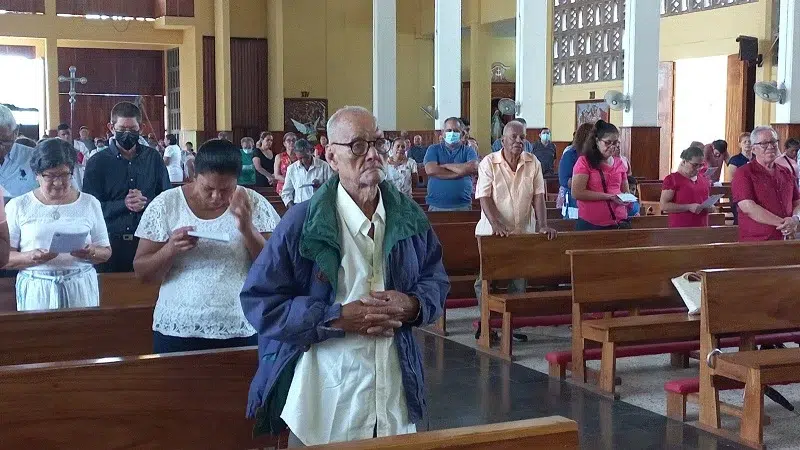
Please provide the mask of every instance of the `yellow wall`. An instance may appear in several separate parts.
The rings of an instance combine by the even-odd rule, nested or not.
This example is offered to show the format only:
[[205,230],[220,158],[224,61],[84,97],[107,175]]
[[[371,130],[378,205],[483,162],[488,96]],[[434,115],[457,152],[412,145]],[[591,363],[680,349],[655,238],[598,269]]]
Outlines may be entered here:
[[[506,78],[510,81],[515,81],[516,77],[516,42],[514,38],[502,38],[494,37],[488,42],[489,52],[487,58],[490,65],[484,69],[487,71],[491,71],[491,64],[499,61],[510,67],[506,72]],[[462,39],[462,81],[469,81],[471,77],[470,70],[471,61],[470,60],[470,39],[469,35],[465,35]]]
[[[516,16],[516,0],[482,0],[480,16],[482,23],[490,23],[517,17]],[[533,0],[536,1],[547,1],[545,0]]]
[[[321,0],[284,0],[284,97],[300,97],[302,91],[308,91],[311,97],[327,98],[330,113],[345,105],[372,107],[372,0],[325,0],[324,7],[320,7]],[[398,129],[431,129],[432,124],[418,107],[433,104],[433,37],[424,32],[427,21],[419,11],[429,6],[432,27],[432,0],[405,0],[398,2],[397,45],[398,78],[397,83]]]

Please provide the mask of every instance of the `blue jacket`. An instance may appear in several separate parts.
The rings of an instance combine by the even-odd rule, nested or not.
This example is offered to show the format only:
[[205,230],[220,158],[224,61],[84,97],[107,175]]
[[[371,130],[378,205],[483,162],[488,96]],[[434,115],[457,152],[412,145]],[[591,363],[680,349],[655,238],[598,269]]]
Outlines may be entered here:
[[573,177],[573,169],[579,157],[578,153],[572,144],[565,149],[562,155],[559,165],[558,173],[560,186],[564,188],[569,198],[569,207],[577,208],[577,201],[572,196],[571,190],[568,184],[569,179]]
[[[259,350],[259,366],[250,387],[247,415],[274,424],[268,428],[275,432],[285,425],[279,420],[299,356],[314,344],[344,336],[344,332],[325,325],[341,316],[341,305],[334,302],[341,260],[336,203],[336,194],[339,182],[338,174],[322,186],[312,199],[289,209],[251,269],[240,296],[245,316],[258,332]],[[442,263],[442,248],[424,213],[417,204],[401,194],[390,183],[382,182],[380,188],[386,214],[384,249],[386,273],[385,288],[405,293],[418,299],[420,303],[420,317],[413,327],[431,324],[441,316],[450,285]],[[410,422],[419,423],[425,414],[424,382],[421,354],[412,332],[412,326],[407,325],[395,331],[395,343],[398,351]]]

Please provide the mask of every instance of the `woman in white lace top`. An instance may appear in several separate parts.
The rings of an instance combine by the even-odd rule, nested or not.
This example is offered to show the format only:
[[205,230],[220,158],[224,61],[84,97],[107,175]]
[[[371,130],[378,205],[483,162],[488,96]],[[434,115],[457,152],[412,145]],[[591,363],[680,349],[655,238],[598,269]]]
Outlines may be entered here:
[[[19,311],[79,307],[99,306],[99,293],[97,275],[94,265],[107,261],[112,254],[100,202],[91,195],[77,191],[71,181],[75,167],[77,153],[70,143],[55,138],[39,142],[31,161],[31,168],[35,174],[40,187],[22,196],[12,199],[6,207],[11,249],[7,269],[20,270],[16,283],[17,307]],[[62,248],[59,254],[54,234],[85,234],[85,247],[71,250]]]
[[[254,345],[258,342],[256,332],[245,318],[239,299],[239,294],[252,262],[260,253],[266,240],[281,219],[266,199],[252,190],[237,186],[237,179],[241,172],[242,164],[239,149],[228,141],[215,139],[202,144],[195,158],[195,182],[164,192],[154,199],[145,212],[135,234],[140,240],[134,263],[135,274],[145,281],[162,283],[155,308],[153,325],[155,353],[162,353]],[[190,232],[207,235],[203,237],[190,237]]]
[[412,196],[413,187],[416,183],[418,174],[418,169],[416,161],[407,157],[407,151],[409,147],[409,141],[399,136],[394,142],[391,150],[387,172],[387,179],[402,193],[410,197]]

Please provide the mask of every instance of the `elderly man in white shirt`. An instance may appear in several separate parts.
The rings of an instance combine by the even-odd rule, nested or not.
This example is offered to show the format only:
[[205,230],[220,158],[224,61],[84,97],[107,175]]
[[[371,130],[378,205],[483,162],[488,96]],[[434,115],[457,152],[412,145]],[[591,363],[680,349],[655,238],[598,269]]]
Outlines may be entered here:
[[422,209],[385,180],[387,146],[372,114],[362,107],[347,107],[334,113],[327,126],[330,139],[326,153],[336,174],[310,200],[289,210],[252,268],[240,296],[245,315],[259,333],[259,367],[250,388],[248,415],[257,418],[256,433],[279,434],[287,425],[290,430],[289,448],[412,433],[425,414],[425,394],[421,356],[412,329],[432,323],[440,315],[450,286],[442,262],[442,248]]
[[291,164],[287,169],[284,186],[281,192],[281,198],[286,206],[290,207],[308,200],[314,195],[314,192],[332,176],[332,170],[329,164],[323,160],[315,157],[313,148],[307,140],[302,139],[295,142],[295,154],[299,157],[298,161]]

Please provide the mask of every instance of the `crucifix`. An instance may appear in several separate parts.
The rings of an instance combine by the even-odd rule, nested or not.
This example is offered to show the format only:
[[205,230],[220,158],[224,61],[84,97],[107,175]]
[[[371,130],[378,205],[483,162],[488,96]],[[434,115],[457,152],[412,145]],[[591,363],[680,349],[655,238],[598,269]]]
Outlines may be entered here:
[[83,77],[78,78],[76,75],[77,69],[75,66],[69,66],[69,77],[61,75],[58,78],[59,83],[68,82],[70,86],[69,94],[70,112],[70,127],[74,129],[73,119],[74,121],[74,111],[76,100],[76,83],[85,84],[88,82],[87,78]]

